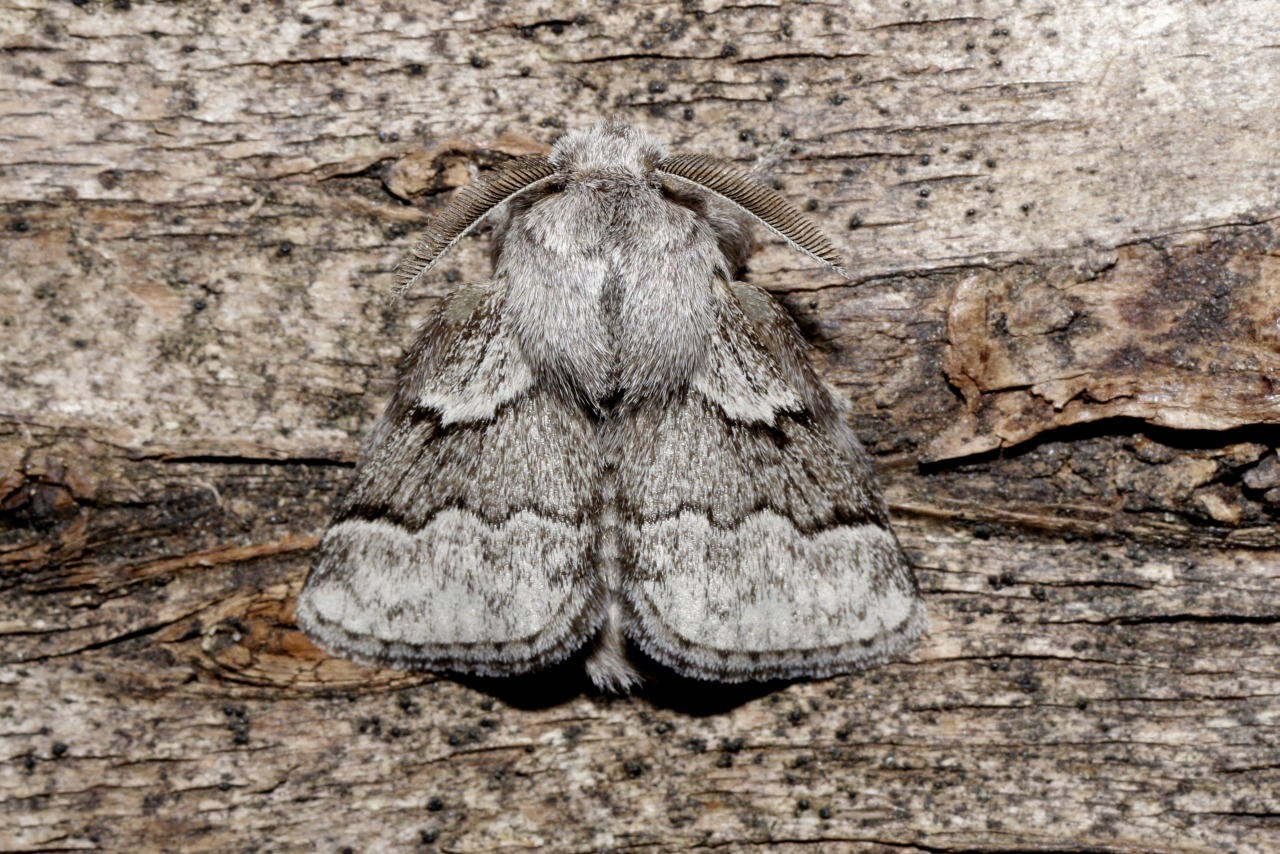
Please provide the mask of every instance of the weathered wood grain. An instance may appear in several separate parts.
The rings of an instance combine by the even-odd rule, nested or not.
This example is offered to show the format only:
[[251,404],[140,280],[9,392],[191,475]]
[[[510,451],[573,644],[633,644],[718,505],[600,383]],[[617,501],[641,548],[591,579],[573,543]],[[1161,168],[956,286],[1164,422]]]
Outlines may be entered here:
[[[539,2],[226,4],[7,2],[0,5],[0,850],[396,850],[794,848],[819,841],[823,850],[1270,852],[1280,847],[1280,242],[1280,26],[1270,3],[901,3],[638,3],[572,8]],[[928,596],[932,632],[910,660],[840,680],[748,688],[656,681],[634,699],[599,698],[570,669],[507,684],[368,670],[323,655],[296,632],[291,611],[313,546],[413,328],[443,292],[487,270],[485,235],[465,240],[423,290],[391,306],[392,271],[433,209],[471,175],[607,114],[627,118],[684,151],[715,153],[762,169],[819,220],[849,258],[854,281],[842,283],[766,238],[749,275],[782,298],[813,342],[819,370],[849,399],[856,428],[880,462],[898,526]]]

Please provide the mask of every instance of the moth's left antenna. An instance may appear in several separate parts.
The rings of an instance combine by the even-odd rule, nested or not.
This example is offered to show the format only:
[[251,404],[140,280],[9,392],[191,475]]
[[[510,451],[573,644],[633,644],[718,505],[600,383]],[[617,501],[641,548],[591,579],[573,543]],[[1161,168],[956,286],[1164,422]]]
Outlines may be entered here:
[[554,177],[557,169],[544,157],[523,157],[510,162],[475,184],[460,190],[445,208],[431,220],[427,230],[415,245],[410,256],[397,268],[397,284],[393,298],[398,298],[421,279],[453,245],[474,228],[489,212],[502,203],[542,182]]

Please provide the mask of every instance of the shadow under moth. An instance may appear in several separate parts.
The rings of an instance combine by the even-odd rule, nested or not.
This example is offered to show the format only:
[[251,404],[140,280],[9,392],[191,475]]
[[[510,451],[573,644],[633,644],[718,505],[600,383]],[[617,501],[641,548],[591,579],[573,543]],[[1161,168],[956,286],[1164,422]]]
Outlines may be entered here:
[[815,373],[794,320],[761,289],[734,279],[751,246],[748,225],[756,220],[801,251],[838,270],[840,257],[826,238],[781,196],[725,162],[697,155],[669,156],[662,144],[623,123],[608,122],[563,136],[547,157],[517,159],[459,194],[433,222],[399,275],[402,290],[420,280],[450,247],[488,215],[494,219],[494,276],[454,291],[422,326],[403,363],[392,399],[369,438],[297,604],[299,625],[321,646],[357,661],[404,669],[449,670],[488,676],[525,674],[582,652],[589,677],[603,690],[626,691],[640,681],[634,649],[685,676],[726,682],[828,676],[875,664],[909,650],[927,623],[913,572],[891,529],[868,457],[849,429],[832,393]]

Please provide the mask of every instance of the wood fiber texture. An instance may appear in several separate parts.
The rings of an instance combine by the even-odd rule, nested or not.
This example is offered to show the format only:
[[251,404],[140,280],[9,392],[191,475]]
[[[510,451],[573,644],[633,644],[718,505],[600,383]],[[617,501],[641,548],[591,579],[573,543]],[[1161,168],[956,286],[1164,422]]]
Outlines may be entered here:
[[[0,5],[0,850],[12,851],[679,850],[977,851],[1266,852],[1280,848],[1280,32],[1271,2],[1101,2],[633,3],[181,3],[8,1]],[[561,130],[619,116],[686,153],[714,154],[753,169],[813,216],[847,259],[847,282],[763,232],[749,272],[795,315],[876,463],[930,612],[930,633],[906,661],[831,681],[751,687],[657,681],[635,698],[603,699],[567,673],[497,683],[368,669],[323,655],[297,632],[292,610],[315,544],[348,479],[361,437],[385,402],[411,331],[445,292],[489,272],[485,230],[468,237],[401,303],[389,304],[395,270],[428,218],[472,173],[545,149]]]

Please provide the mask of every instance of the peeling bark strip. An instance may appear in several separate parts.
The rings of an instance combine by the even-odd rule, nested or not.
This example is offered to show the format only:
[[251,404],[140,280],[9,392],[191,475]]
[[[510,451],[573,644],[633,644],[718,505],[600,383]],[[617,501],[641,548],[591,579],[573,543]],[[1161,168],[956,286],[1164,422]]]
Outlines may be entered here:
[[1280,242],[1272,226],[1233,227],[1121,247],[1094,262],[1099,269],[1041,268],[1022,265],[969,278],[956,289],[948,319],[947,378],[965,397],[968,413],[933,442],[927,456],[934,461],[1018,445],[1052,429],[1120,417],[1182,430],[1223,430],[1280,423],[1280,265]]
[[[107,3],[0,5],[0,381],[0,849],[328,851],[772,847],[810,842],[845,851],[1041,850],[1271,852],[1280,833],[1280,632],[1280,470],[1276,434],[1276,239],[1280,71],[1273,9],[1266,2],[1098,4],[1087,11],[981,1],[950,4],[617,5],[570,18],[526,2],[440,6]],[[856,677],[748,693],[672,682],[634,701],[601,701],[569,677],[500,688],[359,668],[323,655],[298,634],[291,615],[313,541],[327,520],[363,431],[389,391],[395,360],[434,298],[486,270],[486,238],[466,239],[422,294],[389,311],[390,274],[426,218],[481,170],[529,153],[612,112],[688,151],[718,151],[746,167],[781,146],[775,179],[835,235],[860,285],[832,283],[764,236],[750,276],[786,301],[878,459],[932,615],[931,633],[913,660]]]

